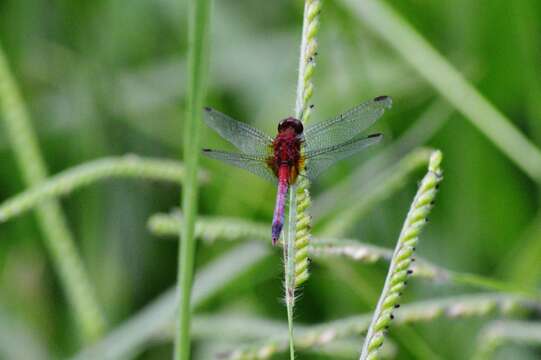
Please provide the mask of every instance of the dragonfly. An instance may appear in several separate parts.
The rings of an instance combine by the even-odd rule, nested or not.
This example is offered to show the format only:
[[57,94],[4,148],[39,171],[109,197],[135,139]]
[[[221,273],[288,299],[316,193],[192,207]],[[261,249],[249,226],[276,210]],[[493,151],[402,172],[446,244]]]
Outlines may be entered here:
[[249,171],[277,185],[277,192],[271,232],[273,246],[277,243],[283,228],[285,215],[285,206],[288,190],[297,180],[299,176],[305,176],[312,181],[325,170],[337,162],[381,141],[384,136],[380,133],[371,134],[366,136],[360,134],[383,115],[384,111],[392,107],[392,99],[387,96],[380,96],[356,106],[340,115],[325,121],[309,125],[305,129],[301,121],[293,117],[289,117],[279,122],[277,129],[277,134],[274,138],[255,128],[208,107],[204,108],[204,120],[206,124],[238,149],[237,153],[203,148],[203,155]]

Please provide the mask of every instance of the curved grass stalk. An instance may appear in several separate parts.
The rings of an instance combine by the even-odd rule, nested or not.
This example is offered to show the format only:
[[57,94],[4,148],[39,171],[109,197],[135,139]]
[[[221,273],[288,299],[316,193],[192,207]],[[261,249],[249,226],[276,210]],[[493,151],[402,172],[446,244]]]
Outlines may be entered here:
[[185,223],[181,231],[182,240],[178,248],[178,310],[177,333],[175,339],[174,356],[175,360],[190,360],[190,322],[191,312],[190,303],[193,279],[196,240],[194,235],[198,204],[198,182],[197,178],[199,161],[200,145],[200,124],[202,117],[203,100],[205,95],[205,89],[210,41],[209,36],[209,23],[211,7],[211,0],[190,0],[188,4],[188,82],[186,108],[186,116],[184,120],[184,159],[186,170],[181,201],[183,211],[185,215]]
[[419,189],[414,199],[407,216],[390,263],[388,274],[379,300],[367,333],[359,360],[377,359],[377,352],[383,343],[386,330],[394,317],[393,312],[398,305],[399,299],[405,286],[408,275],[412,273],[410,267],[420,232],[426,223],[426,219],[431,209],[437,190],[438,184],[441,180],[442,174],[440,166],[442,157],[441,152],[435,151],[431,156],[429,164],[429,170],[421,182]]
[[498,110],[480,93],[400,15],[383,1],[371,0],[356,1],[352,0],[342,0],[360,20],[385,41],[429,83],[505,154],[527,174],[537,182],[541,182],[541,151],[533,144],[513,125],[511,121]]
[[[84,341],[92,341],[102,334],[106,323],[93,287],[90,281],[76,248],[73,236],[68,227],[66,219],[58,202],[50,201],[37,206],[37,218],[44,235],[45,245],[52,259],[55,270],[59,277],[61,285],[74,312],[75,318]],[[23,179],[27,186],[34,186],[46,179],[47,175],[46,165],[39,148],[38,141],[31,124],[29,115],[14,78],[11,73],[5,56],[0,44],[0,107],[1,115]]]
[[[398,325],[430,322],[440,318],[456,319],[487,316],[494,314],[508,316],[527,310],[540,310],[539,305],[523,298],[511,295],[489,294],[479,295],[468,295],[423,301],[404,305],[394,321]],[[337,340],[352,336],[358,336],[364,333],[370,325],[372,314],[364,314],[309,327],[300,327],[297,332],[295,343],[297,350],[302,350],[331,343]],[[286,351],[288,347],[287,336],[281,335],[251,346],[237,349],[225,355],[222,359],[233,360],[262,360],[270,358],[274,355]]]
[[494,359],[495,354],[498,349],[506,344],[513,344],[541,346],[541,322],[503,320],[499,320],[490,323],[482,330],[477,351],[473,357],[474,360],[487,360]]
[[[64,171],[3,202],[0,206],[0,222],[4,222],[42,204],[44,202],[69,194],[74,191],[102,180],[113,178],[139,178],[151,180],[160,180],[181,183],[185,173],[183,165],[178,161],[144,158],[133,155],[106,158],[85,163]],[[204,180],[205,176],[201,175],[199,180]]]
[[[541,302],[541,293],[533,289],[507,282],[474,274],[455,271],[438,266],[421,257],[416,257],[415,262],[411,264],[412,276],[429,280],[439,283],[461,285],[489,291],[505,292],[523,296],[534,301]],[[314,237],[307,248],[308,256],[318,261],[336,257],[344,257],[360,263],[372,264],[378,261],[391,261],[394,250],[364,243],[354,239],[319,238]],[[200,217],[196,223],[195,236],[205,242],[210,244],[218,240],[229,241],[236,241],[250,239],[257,239],[269,242],[268,225],[246,220],[234,218],[210,217]],[[152,234],[164,237],[177,237],[182,226],[182,219],[179,212],[175,214],[156,214],[149,219],[148,227]]]

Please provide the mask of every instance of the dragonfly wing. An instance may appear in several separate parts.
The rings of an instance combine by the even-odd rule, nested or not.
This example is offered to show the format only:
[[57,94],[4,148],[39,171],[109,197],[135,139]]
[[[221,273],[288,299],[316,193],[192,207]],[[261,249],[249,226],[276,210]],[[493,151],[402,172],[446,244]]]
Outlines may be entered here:
[[273,183],[277,183],[277,178],[266,162],[266,158],[261,156],[233,153],[223,151],[207,149],[203,149],[203,155],[204,155],[210,158],[216,159],[235,166],[249,171]]
[[238,148],[239,151],[245,154],[254,154],[266,156],[269,152],[272,144],[272,138],[259,130],[239,121],[233,119],[226,115],[208,107],[204,109],[204,119],[205,123],[233,145]]
[[319,174],[338,161],[348,157],[371,145],[375,144],[381,141],[384,135],[380,134],[374,134],[361,138],[356,138],[341,144],[310,152],[305,152],[305,159],[307,160],[305,169],[308,177],[312,180],[316,178]]
[[387,96],[380,96],[355,107],[333,119],[318,123],[308,127],[304,130],[305,142],[305,151],[308,152],[331,147],[335,145],[344,143],[358,136],[358,134],[373,124],[384,113],[385,109],[389,109],[392,105],[392,99]]

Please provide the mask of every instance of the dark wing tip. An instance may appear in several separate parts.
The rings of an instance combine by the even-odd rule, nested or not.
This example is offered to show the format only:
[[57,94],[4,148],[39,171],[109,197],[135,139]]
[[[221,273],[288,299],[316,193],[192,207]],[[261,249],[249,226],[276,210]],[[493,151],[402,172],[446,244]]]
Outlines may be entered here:
[[211,152],[212,150],[208,148],[203,148],[202,151],[204,153]]
[[373,99],[374,101],[379,103],[383,103],[386,108],[390,108],[392,105],[392,98],[388,96],[384,95],[380,96],[378,96]]

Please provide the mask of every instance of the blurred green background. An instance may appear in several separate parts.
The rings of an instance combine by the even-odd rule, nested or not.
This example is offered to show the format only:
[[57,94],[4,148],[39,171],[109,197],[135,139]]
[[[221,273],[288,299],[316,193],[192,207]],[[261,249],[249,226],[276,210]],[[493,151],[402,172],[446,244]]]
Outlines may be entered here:
[[[172,159],[181,159],[186,79],[186,3],[172,0],[61,1],[0,0],[0,41],[31,115],[51,175],[93,159],[130,153]],[[364,186],[370,172],[358,184],[347,177],[367,161],[393,145],[411,126],[419,126],[409,148],[425,145],[443,150],[445,179],[429,224],[418,249],[419,255],[450,269],[476,273],[538,289],[541,282],[541,221],[537,183],[491,143],[488,138],[442,99],[439,94],[339,1],[324,2],[315,80],[314,121],[324,120],[376,95],[392,95],[395,105],[375,126],[387,135],[384,143],[334,167],[313,186],[315,232],[339,212],[344,195],[337,184],[349,184],[351,191],[371,191]],[[541,147],[541,28],[541,2],[535,0],[423,1],[387,1],[411,24],[532,142]],[[62,199],[62,206],[111,329],[123,322],[175,283],[177,242],[151,236],[145,223],[155,212],[168,212],[179,206],[180,191],[177,185],[135,180],[111,180],[88,187]],[[303,3],[299,1],[216,0],[212,17],[208,105],[273,134],[277,122],[293,113]],[[82,348],[71,311],[43,243],[43,236],[32,212],[0,225],[0,349],[0,359],[66,358]],[[340,259],[314,263],[297,305],[296,322],[311,324],[371,311],[385,274],[386,265],[367,266]],[[249,174],[205,159],[202,163],[212,179],[201,189],[200,211],[204,214],[255,220],[270,225],[275,193],[273,186]],[[244,314],[285,321],[285,308],[282,303],[281,252],[276,248],[253,274],[240,279],[207,300],[198,310],[205,313]],[[389,332],[398,349],[397,359],[465,359],[476,349],[476,336],[486,319],[442,320],[415,326],[406,333],[394,328]],[[417,170],[398,191],[368,210],[344,235],[381,246],[393,247],[424,168]],[[23,191],[25,187],[4,131],[0,133],[0,198],[4,200]],[[477,290],[415,281],[407,290],[406,302]],[[221,243],[198,246],[197,267],[202,267],[235,245]],[[170,342],[155,342],[138,355],[137,359],[169,359],[172,349]],[[498,354],[503,359],[540,359],[541,353],[535,349],[509,348]],[[220,341],[196,340],[194,358],[205,360]],[[204,127],[202,146],[231,149],[227,143]],[[301,354],[302,359],[329,359],[333,356]],[[406,152],[392,158],[391,165]]]

